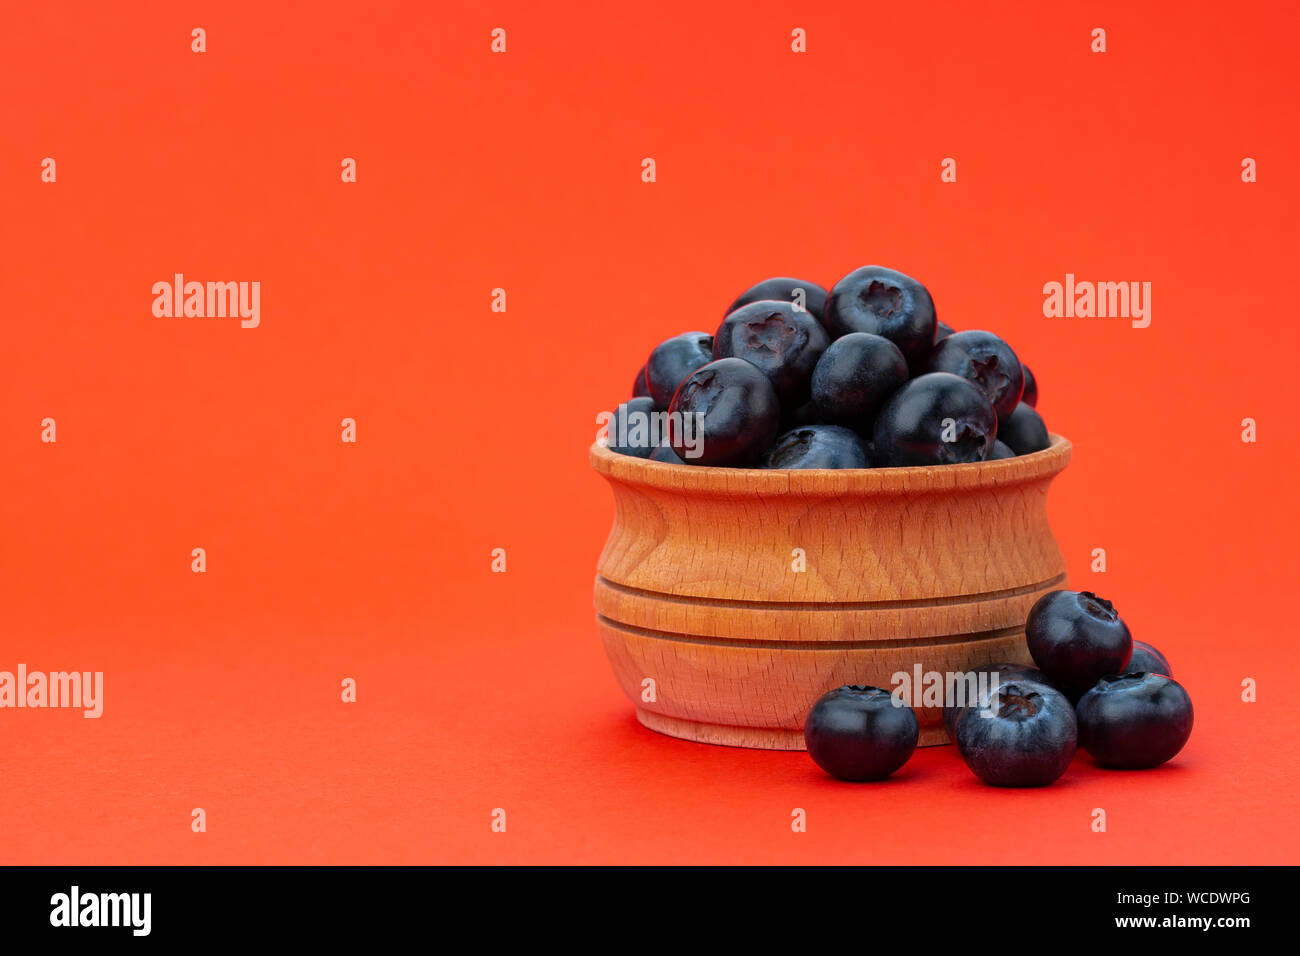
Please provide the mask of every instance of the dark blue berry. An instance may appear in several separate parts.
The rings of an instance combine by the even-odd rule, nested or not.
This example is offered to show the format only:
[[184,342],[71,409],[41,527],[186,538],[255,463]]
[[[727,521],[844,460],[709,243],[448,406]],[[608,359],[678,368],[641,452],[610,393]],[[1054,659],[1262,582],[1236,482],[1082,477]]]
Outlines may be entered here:
[[839,337],[855,331],[881,335],[893,341],[912,365],[924,360],[933,348],[938,327],[933,301],[927,289],[914,279],[896,271],[878,266],[864,266],[852,272],[835,284],[827,299],[824,324],[833,337]]
[[1026,641],[1033,660],[1053,684],[1072,697],[1083,694],[1103,676],[1123,673],[1131,656],[1132,642],[1129,630],[1110,602],[1086,591],[1057,590],[1044,595],[1032,607],[1026,623]]
[[813,425],[796,428],[780,436],[764,457],[763,466],[772,469],[834,469],[870,467],[868,456],[858,435],[849,429],[832,425]]
[[743,306],[726,317],[713,338],[713,358],[735,357],[749,362],[770,378],[784,407],[795,409],[809,401],[810,384],[814,369],[830,342],[827,332],[808,311],[796,311],[791,303],[766,300]]
[[1132,656],[1124,669],[1126,673],[1141,672],[1154,673],[1172,677],[1172,670],[1167,659],[1160,651],[1150,644],[1142,641],[1134,640]]
[[977,330],[954,332],[936,344],[925,366],[927,371],[953,373],[971,381],[983,390],[1000,419],[1009,415],[1020,400],[1024,384],[1023,371],[1015,354],[1003,340],[988,332]]
[[915,750],[919,737],[919,723],[911,708],[897,703],[888,691],[879,688],[847,685],[823,695],[812,707],[805,721],[804,736],[808,753],[818,766],[836,778],[848,781],[882,780],[904,765]]
[[652,416],[655,411],[655,403],[650,397],[634,397],[616,407],[613,417],[607,425],[609,448],[616,453],[642,458],[649,458],[656,447],[656,438],[661,439],[665,436],[655,434],[655,421]]
[[[756,463],[776,437],[781,415],[780,402],[769,378],[754,366],[740,358],[721,358],[695,370],[682,382],[669,407],[669,431],[672,448],[686,463],[694,465],[744,466]],[[698,440],[697,455],[692,456],[692,435]]]
[[819,321],[823,318],[827,293],[823,287],[809,281],[786,277],[776,277],[761,281],[744,292],[733,301],[726,311],[726,316],[745,305],[764,300],[773,300],[798,305],[802,296],[802,307]]
[[1029,367],[1022,363],[1022,368],[1024,376],[1024,389],[1020,400],[1025,404],[1031,407],[1036,407],[1038,396],[1038,390],[1036,381]]
[[689,373],[713,360],[713,337],[706,332],[688,332],[668,339],[654,348],[646,364],[645,374],[648,391],[659,409],[667,409],[680,384]]
[[1077,711],[1080,746],[1087,750],[1101,766],[1116,769],[1148,769],[1168,761],[1182,749],[1190,735],[1193,723],[1192,703],[1185,689],[1169,677],[1151,672],[1104,676],[1079,700]]
[[866,432],[870,431],[875,416],[888,397],[904,384],[908,377],[908,365],[902,353],[895,344],[882,336],[866,333],[849,333],[832,342],[822,355],[813,373],[810,392],[822,420]]
[[910,380],[889,399],[879,413],[874,424],[873,441],[876,463],[887,467],[951,464],[986,460],[992,452],[997,421],[993,408],[982,391],[968,380],[949,373],[929,373]]
[[1027,680],[1003,683],[980,707],[968,709],[959,716],[956,725],[956,744],[967,766],[983,781],[996,786],[1015,787],[1045,786],[1057,780],[1069,766],[1077,747],[1078,732],[1074,709],[1063,695],[1048,685]]
[[997,430],[997,439],[1007,445],[1018,455],[1025,455],[1046,449],[1050,444],[1048,432],[1043,421],[1034,408],[1022,402],[1009,415],[1000,420]]

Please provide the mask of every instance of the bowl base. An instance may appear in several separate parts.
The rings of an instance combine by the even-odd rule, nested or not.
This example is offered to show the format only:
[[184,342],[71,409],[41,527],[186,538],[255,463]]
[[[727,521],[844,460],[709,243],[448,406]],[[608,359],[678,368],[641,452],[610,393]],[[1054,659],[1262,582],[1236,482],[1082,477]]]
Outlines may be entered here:
[[[726,746],[771,750],[802,751],[806,749],[802,731],[765,728],[757,728],[703,723],[675,718],[637,708],[636,717],[642,725],[658,733],[695,742]],[[943,745],[949,742],[943,727],[921,729],[918,743],[920,747]]]

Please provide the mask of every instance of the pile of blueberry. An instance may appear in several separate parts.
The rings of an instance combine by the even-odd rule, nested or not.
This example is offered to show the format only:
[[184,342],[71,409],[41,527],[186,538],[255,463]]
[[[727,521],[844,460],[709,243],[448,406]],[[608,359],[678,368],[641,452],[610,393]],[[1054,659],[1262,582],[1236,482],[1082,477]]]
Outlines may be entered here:
[[[1060,590],[1044,595],[1032,608],[1026,624],[1027,647],[1037,667],[1014,664],[993,665],[986,669],[999,677],[976,705],[944,707],[944,726],[968,767],[985,783],[1009,787],[1044,786],[1059,779],[1081,746],[1102,768],[1146,770],[1172,759],[1184,746],[1192,731],[1193,711],[1190,696],[1171,676],[1168,661],[1154,647],[1134,640],[1111,603],[1091,593]],[[853,781],[881,780],[905,764],[917,746],[919,725],[913,710],[887,691],[876,687],[844,686],[825,694],[812,707],[803,729],[808,753],[821,768],[837,778]]]
[[[937,319],[933,301],[925,286],[898,271],[866,265],[848,274],[828,291],[815,283],[791,278],[770,278],[746,290],[731,304],[715,334],[688,331],[656,346],[634,380],[633,397],[614,412],[614,451],[658,461],[717,466],[780,468],[861,468],[951,464],[1013,457],[1046,449],[1049,432],[1035,409],[1038,388],[1031,372],[1003,340],[984,330],[955,331]],[[664,430],[626,428],[628,420],[666,412]]]

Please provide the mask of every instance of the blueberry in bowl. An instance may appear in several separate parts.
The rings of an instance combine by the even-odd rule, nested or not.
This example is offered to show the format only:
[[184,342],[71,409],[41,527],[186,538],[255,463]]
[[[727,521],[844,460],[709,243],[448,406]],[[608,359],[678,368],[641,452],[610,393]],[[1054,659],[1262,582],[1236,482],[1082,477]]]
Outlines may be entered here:
[[1091,754],[1100,766],[1115,769],[1148,769],[1167,762],[1180,752],[1190,736],[1193,723],[1193,710],[1190,697],[1179,683],[1164,675],[1139,672],[1104,677],[1078,701],[1077,712],[1080,746]]
[[776,438],[781,416],[780,400],[769,378],[753,365],[739,358],[728,357],[713,361],[691,372],[680,385],[669,406],[668,430],[670,443],[675,453],[690,465],[745,467],[756,463]]
[[924,374],[908,381],[889,398],[875,420],[872,440],[878,464],[888,467],[942,465],[986,460],[993,450],[998,422],[993,407],[981,389],[966,379],[950,373],[937,372]]
[[869,265],[855,270],[837,282],[828,295],[823,323],[834,338],[854,332],[863,332],[880,335],[894,342],[913,366],[927,358],[934,345],[937,328],[937,320],[933,301],[927,289],[916,280],[902,273],[881,266]]
[[816,283],[789,277],[774,277],[759,282],[742,293],[733,301],[726,311],[726,316],[744,306],[763,300],[781,301],[801,307],[820,322],[823,318],[827,293],[823,287]]
[[1038,389],[1035,377],[1029,367],[1022,362],[1021,365],[1024,376],[1024,388],[1021,398],[1021,402],[1031,407],[1036,407],[1038,396]]
[[1003,442],[999,440],[995,440],[992,451],[989,456],[989,460],[1002,460],[1017,457],[1015,452]]
[[1025,626],[1026,642],[1033,660],[1053,684],[1072,697],[1082,695],[1105,675],[1123,674],[1132,654],[1132,640],[1128,627],[1110,602],[1089,591],[1056,590],[1048,593],[1037,600],[1031,609]]
[[607,425],[608,442],[611,450],[620,454],[649,459],[655,450],[654,420],[651,416],[655,411],[655,404],[652,398],[643,396],[633,398],[618,405]]
[[804,726],[804,738],[807,751],[816,764],[832,776],[845,781],[861,782],[884,779],[904,765],[915,751],[919,737],[919,723],[912,709],[896,701],[888,691],[872,686],[846,685],[829,692],[816,701],[807,715]]
[[732,357],[743,359],[756,367],[770,378],[784,406],[794,409],[808,402],[813,372],[831,340],[825,330],[809,312],[796,310],[792,303],[764,300],[743,306],[726,317],[713,338],[712,357],[718,359]]
[[989,399],[1000,420],[1010,414],[1020,400],[1024,386],[1023,370],[1014,352],[1003,340],[989,332],[978,330],[967,330],[949,335],[935,345],[925,365],[926,371],[954,373],[971,381],[981,388]]
[[997,432],[997,440],[1003,443],[1013,450],[1016,455],[1025,455],[1046,449],[1050,444],[1050,438],[1044,422],[1033,407],[1021,401],[1010,414],[999,421]]
[[648,385],[646,381],[646,367],[643,365],[634,378],[632,393],[633,397],[648,397],[650,393]]
[[888,397],[908,380],[908,365],[901,351],[893,342],[881,336],[868,333],[850,333],[837,339],[827,347],[814,369],[811,381],[811,396],[817,412],[823,421],[869,432],[875,416]]
[[691,372],[713,360],[713,337],[706,332],[688,332],[668,339],[658,345],[651,353],[645,367],[645,376],[648,393],[654,400],[658,409],[662,410],[668,407],[679,385]]
[[1066,771],[1077,749],[1078,728],[1074,709],[1064,695],[1048,685],[1029,680],[1019,680],[1001,684],[979,707],[966,709],[956,720],[956,741],[963,760],[978,778],[991,785],[1007,787],[1032,787],[1050,785]]
[[669,444],[665,444],[655,448],[648,460],[671,464],[686,464],[677,454]]
[[859,436],[849,429],[833,425],[812,425],[797,428],[783,433],[764,456],[763,467],[771,469],[834,469],[871,467],[868,456]]

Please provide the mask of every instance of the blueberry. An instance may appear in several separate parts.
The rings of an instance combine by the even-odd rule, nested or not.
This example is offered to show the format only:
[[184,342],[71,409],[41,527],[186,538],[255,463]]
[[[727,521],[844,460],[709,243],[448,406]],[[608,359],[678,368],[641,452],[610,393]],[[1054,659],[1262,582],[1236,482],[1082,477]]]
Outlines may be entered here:
[[659,462],[674,464],[686,464],[676,453],[670,445],[665,444],[656,448],[649,457],[649,460]]
[[[739,358],[723,358],[709,363],[689,374],[677,390],[669,409],[669,432],[673,450],[689,465],[743,466],[755,463],[776,438],[781,412],[779,399],[768,377],[751,364]],[[697,455],[690,454],[693,440],[698,440]]]
[[833,287],[827,299],[824,323],[834,338],[854,332],[865,332],[885,336],[898,346],[911,365],[923,361],[933,348],[937,328],[934,304],[927,289],[914,279],[896,271],[878,266],[864,266],[848,274]]
[[713,337],[706,332],[688,332],[668,339],[654,348],[647,362],[645,374],[648,391],[659,409],[667,409],[677,388],[689,373],[713,360]]
[[780,436],[764,457],[763,467],[775,469],[829,469],[870,467],[869,459],[858,435],[849,429],[832,425],[813,425],[794,429]]
[[998,440],[994,442],[993,450],[989,456],[989,460],[998,460],[1012,458],[1016,457],[1015,452],[1003,442]]
[[1145,642],[1134,640],[1132,656],[1124,669],[1126,673],[1142,672],[1153,673],[1172,677],[1172,670],[1166,658],[1160,651],[1150,644]]
[[849,333],[832,342],[820,358],[812,375],[811,388],[812,400],[823,420],[869,432],[874,417],[887,398],[905,383],[908,377],[908,365],[902,353],[895,344],[882,336],[866,333]]
[[[1022,680],[1027,680],[1050,685],[1049,681],[1041,671],[1028,665],[1005,662],[981,667],[969,673],[989,675],[985,678],[991,685],[995,674],[999,684]],[[944,704],[943,710],[943,726],[950,740],[955,742],[956,723],[959,718],[975,701],[959,703],[955,700]],[[962,684],[962,698],[972,689]]]
[[1050,441],[1045,424],[1034,408],[1021,401],[1010,414],[1000,420],[997,430],[997,439],[1007,445],[1018,455],[1024,455],[1043,450],[1050,446]]
[[610,449],[617,453],[642,458],[649,458],[663,436],[655,434],[655,420],[651,417],[655,410],[655,403],[650,397],[635,397],[618,405],[607,427],[608,440]]
[[927,371],[953,373],[972,381],[983,390],[1000,418],[1009,415],[1020,400],[1024,384],[1023,370],[1015,354],[1003,340],[988,332],[975,330],[954,333],[936,344],[925,366]]
[[1190,735],[1193,723],[1193,710],[1190,697],[1182,686],[1167,676],[1150,673],[1105,676],[1079,700],[1077,711],[1080,746],[1087,750],[1101,766],[1116,769],[1148,769],[1168,761],[1182,749]]
[[779,434],[796,428],[827,423],[822,421],[821,414],[816,405],[811,400],[793,409],[783,404]]
[[805,721],[804,736],[809,755],[824,771],[841,780],[854,781],[881,780],[905,764],[915,750],[919,736],[919,725],[912,708],[896,703],[889,692],[876,687],[846,685],[829,692],[815,702]]
[[632,393],[633,397],[644,397],[649,396],[649,389],[646,382],[645,367],[644,364],[634,378]]
[[951,326],[941,321],[936,321],[936,327],[935,344],[936,344],[956,332]]
[[804,280],[786,277],[777,277],[761,281],[744,292],[733,301],[726,311],[727,315],[744,306],[763,300],[773,300],[796,304],[802,290],[803,308],[819,321],[823,318],[827,294],[826,290],[818,284]]
[[766,300],[744,306],[727,315],[713,339],[713,358],[743,358],[770,378],[784,406],[794,409],[808,401],[813,371],[830,341],[826,331],[810,313],[796,310],[791,303]]
[[1074,709],[1063,695],[1048,685],[1027,680],[1002,683],[982,707],[967,709],[956,722],[956,740],[959,751],[970,769],[983,781],[996,786],[1017,787],[1044,786],[1056,781],[1067,769],[1077,748],[1078,729]]
[[1105,675],[1122,674],[1131,656],[1132,642],[1129,630],[1110,602],[1086,591],[1055,590],[1038,599],[1031,609],[1026,624],[1026,641],[1033,660],[1055,686],[1073,697],[1083,693]]
[[991,404],[979,388],[965,379],[948,373],[929,373],[910,380],[888,400],[876,418],[872,435],[876,464],[889,466],[952,464],[985,460],[992,451],[997,421]]
[[1036,381],[1029,367],[1023,364],[1021,365],[1024,377],[1024,389],[1020,400],[1031,407],[1036,407],[1038,396],[1038,391]]

